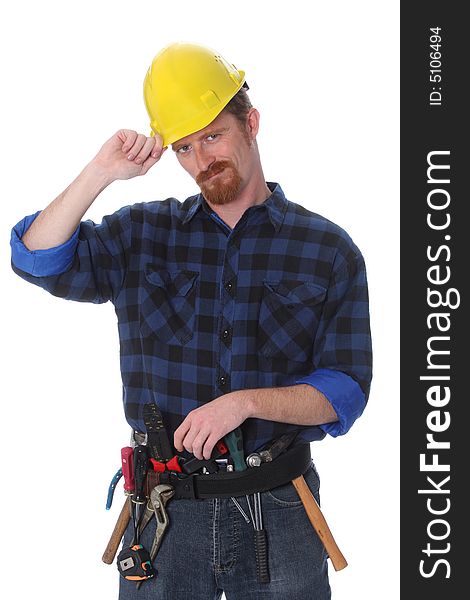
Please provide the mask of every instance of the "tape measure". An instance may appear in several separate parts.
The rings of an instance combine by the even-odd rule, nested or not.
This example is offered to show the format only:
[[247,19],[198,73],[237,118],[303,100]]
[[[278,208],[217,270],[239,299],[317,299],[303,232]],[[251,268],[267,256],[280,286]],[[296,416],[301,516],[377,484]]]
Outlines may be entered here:
[[150,553],[141,544],[137,544],[131,547],[123,549],[117,557],[117,566],[120,573],[124,578],[133,581],[141,581],[149,579],[155,576],[156,572],[151,563]]

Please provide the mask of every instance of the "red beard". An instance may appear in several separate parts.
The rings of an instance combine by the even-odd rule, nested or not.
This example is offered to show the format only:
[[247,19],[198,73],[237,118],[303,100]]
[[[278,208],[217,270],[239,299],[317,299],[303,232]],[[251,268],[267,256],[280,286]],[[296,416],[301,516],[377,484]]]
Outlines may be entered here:
[[[241,177],[234,164],[229,160],[221,160],[213,163],[207,170],[202,172],[197,175],[196,180],[206,200],[213,205],[223,205],[232,202],[236,197],[241,185]],[[220,173],[221,174],[211,180],[211,177]]]

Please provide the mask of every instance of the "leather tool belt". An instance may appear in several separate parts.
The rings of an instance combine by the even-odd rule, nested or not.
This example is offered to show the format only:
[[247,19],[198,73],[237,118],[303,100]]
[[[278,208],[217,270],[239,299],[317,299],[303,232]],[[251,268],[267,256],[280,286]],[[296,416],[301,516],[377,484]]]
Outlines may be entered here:
[[174,499],[192,499],[225,498],[247,495],[270,490],[287,483],[305,473],[311,465],[310,444],[299,444],[291,448],[271,462],[266,462],[256,467],[248,468],[242,471],[221,471],[211,474],[198,474],[186,475],[168,471],[161,473],[149,472],[147,476],[147,486],[150,490],[160,483],[167,483],[173,486],[175,491]]

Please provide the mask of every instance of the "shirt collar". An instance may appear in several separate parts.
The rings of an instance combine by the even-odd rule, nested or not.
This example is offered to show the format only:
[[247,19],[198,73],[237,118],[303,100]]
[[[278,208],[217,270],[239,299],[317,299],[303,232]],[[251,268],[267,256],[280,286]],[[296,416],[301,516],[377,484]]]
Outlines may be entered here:
[[[268,187],[272,193],[259,207],[263,206],[267,211],[271,222],[276,232],[279,232],[282,225],[287,208],[288,202],[280,185],[275,182],[267,182]],[[182,220],[183,225],[189,222],[202,207],[208,208],[202,194],[198,194],[189,198],[184,202],[183,207],[186,213]]]

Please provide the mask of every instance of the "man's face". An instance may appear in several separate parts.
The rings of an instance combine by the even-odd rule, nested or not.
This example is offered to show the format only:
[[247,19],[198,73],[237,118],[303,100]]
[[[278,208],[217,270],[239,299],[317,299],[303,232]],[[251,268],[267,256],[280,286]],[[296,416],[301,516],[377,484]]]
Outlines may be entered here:
[[223,111],[211,124],[199,131],[183,138],[172,144],[174,150],[180,163],[187,172],[195,179],[207,201],[214,205],[223,205],[232,202],[249,179],[253,166],[253,146],[248,127],[243,131],[241,123],[231,114]]

